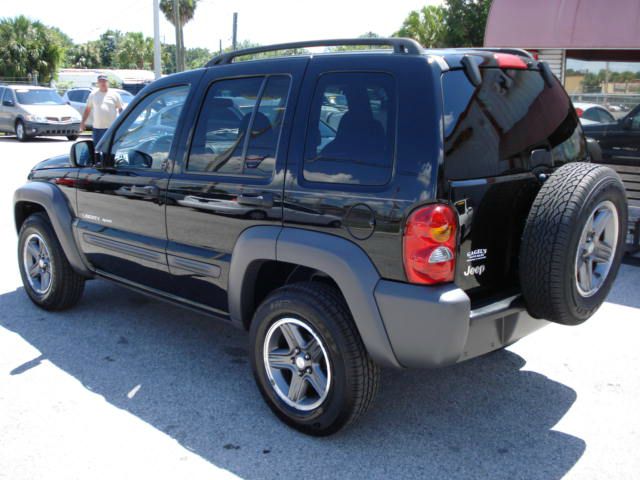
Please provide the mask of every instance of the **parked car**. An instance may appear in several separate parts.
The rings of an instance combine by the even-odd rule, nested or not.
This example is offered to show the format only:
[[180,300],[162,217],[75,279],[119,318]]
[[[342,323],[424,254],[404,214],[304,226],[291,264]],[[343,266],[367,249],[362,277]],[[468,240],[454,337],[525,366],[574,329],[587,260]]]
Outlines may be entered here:
[[[67,90],[62,97],[64,101],[71,106],[81,115],[83,114],[86,107],[87,100],[89,95],[93,89],[85,87],[79,87]],[[128,91],[114,88],[113,90],[119,93],[123,103],[123,109],[133,100],[134,96]],[[92,114],[90,114],[85,125],[89,128],[92,128]]]
[[588,125],[596,123],[606,123],[615,122],[615,118],[606,108],[601,105],[597,104],[577,102],[578,103],[574,103],[574,107],[579,118],[583,125]]
[[81,118],[76,111],[66,104],[54,89],[28,85],[5,85],[0,87],[0,132],[14,133],[19,141],[24,141],[37,136],[65,136],[70,140],[74,140],[78,137],[79,126]]
[[640,104],[622,118],[604,123],[596,123],[583,126],[584,134],[597,142],[600,148],[600,155],[597,161],[614,169],[621,177],[624,183],[629,206],[628,242],[630,250],[640,250]]
[[[88,278],[99,277],[196,310],[250,332],[250,360],[257,385],[267,404],[284,423],[311,435],[329,435],[360,417],[370,405],[379,383],[380,367],[433,368],[451,365],[505,347],[550,323],[577,325],[588,319],[607,297],[621,262],[626,207],[622,182],[612,169],[588,163],[587,145],[571,101],[547,65],[522,52],[463,49],[425,50],[412,40],[395,38],[307,42],[237,51],[216,57],[202,69],[165,76],[144,89],[107,132],[97,148],[90,139],[76,143],[67,157],[49,159],[34,167],[26,184],[14,196],[20,271],[28,298],[45,310],[60,310],[75,305]],[[242,54],[335,45],[389,45],[391,52],[333,53],[233,62]],[[168,104],[178,109],[160,129],[155,118]],[[333,129],[323,119],[326,107],[343,114]]]

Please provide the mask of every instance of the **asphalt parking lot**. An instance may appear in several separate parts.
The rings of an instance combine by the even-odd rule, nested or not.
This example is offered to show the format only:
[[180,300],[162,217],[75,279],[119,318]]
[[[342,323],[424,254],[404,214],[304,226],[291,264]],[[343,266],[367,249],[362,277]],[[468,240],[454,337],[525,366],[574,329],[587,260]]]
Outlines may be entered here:
[[37,160],[67,151],[72,142],[42,138],[22,145],[10,137],[0,137],[0,266],[0,479],[249,478],[379,478],[632,479],[640,477],[640,265],[624,265],[608,302],[590,321],[579,327],[550,326],[503,351],[440,371],[384,371],[381,393],[368,415],[345,432],[325,439],[308,438],[282,425],[268,410],[253,383],[247,359],[247,335],[228,326],[98,280],[90,282],[79,306],[65,313],[45,313],[32,305],[21,287],[15,254],[16,238],[12,215],[12,195]]

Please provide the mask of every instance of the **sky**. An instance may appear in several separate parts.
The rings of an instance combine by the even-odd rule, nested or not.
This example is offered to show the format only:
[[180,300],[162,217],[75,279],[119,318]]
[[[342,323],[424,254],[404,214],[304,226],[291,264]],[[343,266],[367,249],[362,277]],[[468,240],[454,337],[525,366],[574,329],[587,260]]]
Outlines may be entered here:
[[[233,12],[238,12],[238,41],[247,40],[262,44],[332,38],[356,37],[371,30],[381,35],[389,35],[398,30],[409,12],[429,4],[441,4],[442,0],[396,0],[391,3],[379,3],[382,7],[376,7],[377,2],[357,0],[324,0],[320,1],[292,0],[200,0],[196,12],[195,18],[184,27],[185,47],[204,47],[217,51],[221,39],[224,47],[231,45]],[[63,0],[52,2],[44,0],[27,0],[11,1],[3,0],[0,9],[0,17],[12,17],[21,14],[51,26],[56,26],[78,43],[96,39],[106,29],[115,29],[123,31],[141,31],[148,36],[153,36],[153,0],[87,0],[83,2]],[[167,43],[175,43],[175,32],[173,26],[160,13],[160,39]]]

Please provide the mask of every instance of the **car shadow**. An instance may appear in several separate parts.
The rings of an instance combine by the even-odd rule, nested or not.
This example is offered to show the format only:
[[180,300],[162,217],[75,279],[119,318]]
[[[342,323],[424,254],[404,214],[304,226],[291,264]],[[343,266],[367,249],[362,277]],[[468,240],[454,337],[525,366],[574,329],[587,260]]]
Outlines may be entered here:
[[613,303],[629,307],[640,308],[640,296],[638,293],[638,285],[640,285],[640,263],[625,263],[621,266],[612,289],[607,298],[607,302]]
[[249,336],[235,328],[137,294],[101,280],[90,281],[80,305],[68,312],[48,313],[33,307],[22,288],[0,296],[0,326],[16,333],[40,351],[39,355],[3,374],[23,375],[47,359],[117,407],[134,414],[210,462],[245,478],[298,478],[304,471],[316,478],[379,478],[383,477],[458,478],[497,478],[560,479],[573,467],[585,450],[585,441],[552,429],[577,399],[575,391],[540,374],[524,370],[525,359],[507,350],[449,368],[435,371],[384,371],[381,390],[370,412],[345,431],[328,438],[309,438],[283,425],[271,413],[255,388],[247,358]]

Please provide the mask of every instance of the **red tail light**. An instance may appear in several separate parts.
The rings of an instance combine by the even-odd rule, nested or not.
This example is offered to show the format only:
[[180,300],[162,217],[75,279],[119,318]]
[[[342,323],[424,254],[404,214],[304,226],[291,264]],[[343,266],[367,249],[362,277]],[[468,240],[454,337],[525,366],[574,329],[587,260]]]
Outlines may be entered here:
[[494,56],[498,64],[498,68],[511,69],[527,69],[527,63],[520,57],[516,55],[511,54],[499,53],[495,53]]
[[582,116],[584,112],[584,110],[580,108],[576,108],[575,110],[578,117],[582,117]]
[[411,213],[406,223],[403,241],[403,257],[405,272],[410,283],[433,284],[454,281],[457,221],[456,214],[452,208],[443,204],[433,204],[418,209]]

